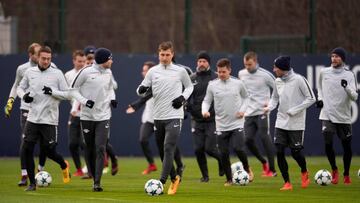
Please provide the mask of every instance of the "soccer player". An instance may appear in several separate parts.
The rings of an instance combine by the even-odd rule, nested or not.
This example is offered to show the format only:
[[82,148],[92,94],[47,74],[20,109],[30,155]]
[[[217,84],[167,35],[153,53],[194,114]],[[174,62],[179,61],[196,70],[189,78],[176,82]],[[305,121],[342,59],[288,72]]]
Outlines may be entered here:
[[[108,158],[110,157],[112,165],[111,169],[111,173],[112,175],[116,175],[118,171],[118,164],[116,156],[112,146],[109,141],[111,141],[108,139],[106,146],[106,152],[104,160],[104,164],[103,173],[104,174],[108,173],[109,169],[108,164]],[[96,47],[92,45],[89,45],[84,48],[85,58],[86,56],[86,63],[85,61],[86,66],[90,66],[94,63]],[[112,80],[114,91],[118,88],[118,86],[112,74]],[[93,175],[91,175],[88,170],[88,173],[81,178],[83,179],[91,179]],[[116,102],[114,99],[113,104],[114,106],[118,104]],[[110,137],[110,133],[108,137],[109,139]],[[87,160],[87,165],[89,165],[88,162]]]
[[30,184],[25,191],[32,191],[36,190],[35,176],[34,171],[34,162],[33,155],[34,147],[39,139],[40,145],[44,147],[46,155],[61,166],[64,184],[70,182],[69,166],[68,162],[64,160],[62,156],[56,152],[57,138],[57,129],[59,113],[58,107],[61,99],[68,99],[63,95],[66,95],[68,89],[68,85],[62,72],[58,69],[51,66],[52,52],[50,48],[45,46],[40,48],[38,55],[38,66],[32,67],[27,70],[17,89],[17,93],[26,103],[30,103],[30,107],[28,116],[24,131],[24,142],[22,146],[22,152],[25,157],[25,163],[30,182]]
[[72,89],[71,94],[75,99],[81,103],[81,108],[80,121],[85,142],[89,164],[88,169],[93,176],[93,192],[99,192],[103,191],[101,184],[101,178],[104,165],[104,161],[106,146],[110,129],[111,107],[116,103],[112,78],[112,73],[110,69],[113,63],[111,51],[105,48],[98,48],[95,53],[95,63],[88,67],[82,69],[72,83]]
[[212,103],[214,102],[216,128],[216,132],[218,137],[218,143],[220,150],[224,169],[226,177],[226,181],[224,186],[232,186],[232,178],[229,147],[230,140],[231,141],[235,152],[242,163],[243,163],[244,169],[249,175],[249,180],[253,181],[253,173],[250,168],[245,150],[245,138],[243,130],[245,112],[248,105],[249,95],[243,82],[231,76],[231,65],[230,60],[226,58],[222,58],[216,63],[218,76],[219,78],[209,82],[204,99],[202,103],[202,114],[204,118],[210,118],[211,114],[209,111]]
[[[84,148],[83,138],[82,136],[80,122],[80,103],[75,100],[71,100],[72,107],[70,113],[69,121],[68,123],[69,149],[75,165],[77,171],[72,176],[84,176],[81,167],[80,150]],[[84,52],[81,50],[75,50],[72,55],[73,62],[74,68],[66,73],[65,72],[65,77],[69,86],[72,82],[81,69],[85,66],[85,60],[86,60]]]
[[187,110],[191,113],[192,119],[192,131],[196,158],[202,175],[199,182],[208,182],[209,178],[207,160],[205,152],[210,156],[214,157],[218,161],[219,175],[223,177],[224,172],[221,160],[221,155],[217,147],[215,120],[215,115],[213,106],[212,102],[210,109],[210,117],[205,119],[202,115],[201,108],[202,102],[205,96],[207,87],[209,82],[217,77],[216,73],[211,70],[210,63],[211,57],[205,52],[203,51],[198,53],[197,58],[197,64],[196,73],[192,74],[190,77],[194,85],[194,90],[188,101]]
[[[259,66],[256,52],[248,52],[243,56],[244,69],[239,71],[238,78],[242,80],[251,96],[250,101],[245,113],[245,118],[244,129],[246,140],[246,144],[248,148],[262,164],[263,171],[262,172],[262,176],[267,177],[277,176],[274,164],[274,146],[270,135],[269,124],[269,116],[263,113],[264,106],[267,106],[270,99],[272,89],[273,91],[275,78],[271,73]],[[268,161],[261,155],[256,145],[255,139],[258,133],[259,134],[267,156]]]
[[[154,104],[154,100],[151,96],[147,101],[143,101],[142,99],[137,100],[129,105],[126,111],[127,115],[133,113],[140,108],[145,102],[145,108],[144,108],[141,120],[140,133],[139,141],[145,157],[148,163],[148,167],[141,174],[145,175],[157,170],[157,167],[154,161],[153,155],[151,150],[150,147],[149,139],[152,134],[153,134],[154,130],[154,120],[153,116]],[[142,73],[143,79],[147,73],[150,69],[152,67],[156,65],[153,61],[148,61],[143,64]]]
[[322,132],[325,142],[325,151],[332,169],[332,184],[338,184],[339,174],[335,158],[335,153],[333,147],[333,136],[336,134],[341,141],[344,153],[343,158],[344,170],[343,174],[344,178],[343,180],[345,184],[351,184],[351,180],[349,174],[352,156],[351,142],[352,138],[351,117],[351,102],[356,101],[358,97],[357,88],[357,80],[355,74],[351,71],[349,69],[345,63],[346,61],[346,52],[343,48],[339,47],[331,51],[331,66],[321,70],[319,78],[318,99],[316,105],[318,108],[322,108],[319,118],[322,122]]
[[306,188],[310,183],[308,170],[307,170],[305,157],[302,153],[304,137],[306,114],[306,109],[315,102],[315,96],[306,79],[302,76],[294,72],[290,65],[290,56],[281,56],[275,59],[273,70],[277,77],[275,81],[275,87],[270,101],[268,106],[263,109],[266,114],[270,111],[275,109],[279,103],[275,127],[275,133],[274,140],[277,151],[277,157],[278,165],[285,183],[280,190],[293,190],[288,171],[288,165],[285,156],[285,148],[288,147],[291,149],[291,154],[301,168],[302,188]]
[[193,91],[193,86],[189,77],[185,69],[172,63],[172,59],[174,55],[174,48],[171,42],[163,42],[159,45],[158,52],[160,63],[149,70],[144,79],[137,90],[138,95],[144,95],[151,87],[154,100],[154,117],[155,133],[158,146],[160,150],[160,155],[163,165],[160,180],[164,185],[169,175],[171,179],[171,184],[168,190],[168,195],[174,195],[178,188],[180,181],[180,176],[176,174],[173,164],[174,154],[177,144],[177,140],[180,134],[182,123],[184,116],[183,104]]
[[[38,62],[38,52],[42,46],[37,43],[32,43],[28,48],[29,61],[19,66],[16,71],[16,75],[14,83],[11,90],[9,94],[9,98],[6,105],[4,109],[6,118],[10,117],[14,102],[17,96],[17,88],[20,82],[24,76],[26,70],[32,67],[36,67]],[[18,183],[18,186],[27,186],[27,179],[28,177],[25,162],[25,156],[21,153],[21,149],[23,144],[23,136],[21,136],[20,154],[21,174],[21,179]],[[20,124],[22,135],[24,128],[26,122],[30,106],[30,104],[26,103],[21,99],[20,112]],[[42,170],[44,167],[46,159],[46,155],[42,147],[40,147],[39,161],[38,170]]]

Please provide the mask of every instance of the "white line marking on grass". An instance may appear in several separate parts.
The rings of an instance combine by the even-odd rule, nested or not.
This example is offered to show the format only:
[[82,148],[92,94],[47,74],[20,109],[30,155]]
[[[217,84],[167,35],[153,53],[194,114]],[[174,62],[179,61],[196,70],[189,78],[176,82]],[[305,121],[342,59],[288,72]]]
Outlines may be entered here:
[[29,195],[40,196],[49,196],[52,194],[46,194],[38,193],[34,192],[36,193],[33,192],[29,192],[25,194]]
[[117,202],[121,201],[121,200],[110,198],[103,198],[89,197],[90,198],[86,198],[84,199],[95,200],[100,200],[113,201],[117,201]]

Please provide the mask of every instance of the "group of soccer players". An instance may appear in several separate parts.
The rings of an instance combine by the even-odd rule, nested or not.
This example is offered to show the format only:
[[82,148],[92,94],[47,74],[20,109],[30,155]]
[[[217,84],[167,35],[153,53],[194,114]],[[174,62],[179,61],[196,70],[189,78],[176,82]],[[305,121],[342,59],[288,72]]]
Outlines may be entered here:
[[[262,164],[262,177],[277,177],[274,161],[275,152],[284,184],[279,190],[292,190],[284,148],[290,148],[291,154],[301,169],[302,187],[306,188],[310,182],[305,158],[302,153],[305,127],[306,109],[315,103],[321,110],[320,117],[325,144],[325,150],[332,169],[333,185],[339,182],[339,173],[335,160],[335,154],[333,148],[333,138],[335,134],[340,138],[344,151],[343,159],[344,165],[343,180],[346,185],[351,183],[349,172],[352,157],[351,142],[351,102],[358,98],[356,78],[346,65],[346,51],[342,48],[335,48],[331,53],[331,66],[321,70],[317,97],[313,92],[305,78],[295,72],[291,65],[289,56],[281,56],[275,59],[273,68],[276,78],[269,72],[259,66],[256,52],[249,52],[244,55],[244,69],[239,71],[238,78],[231,76],[231,61],[225,57],[216,62],[216,72],[210,68],[211,58],[206,52],[198,52],[196,73],[189,73],[188,68],[174,62],[175,49],[171,42],[162,42],[158,48],[159,63],[145,62],[143,68],[143,80],[136,91],[141,98],[128,106],[127,113],[132,113],[145,104],[140,131],[140,142],[149,166],[143,171],[143,175],[157,170],[149,145],[149,137],[154,132],[162,164],[161,174],[159,179],[164,185],[170,175],[171,182],[166,194],[175,195],[179,186],[185,166],[182,162],[177,142],[186,112],[190,112],[195,154],[201,173],[200,182],[210,182],[207,164],[206,153],[218,161],[219,176],[226,176],[225,186],[232,186],[232,176],[229,149],[233,149],[253,182],[254,176],[247,157],[245,146]],[[51,48],[34,43],[29,48],[29,62],[18,67],[15,80],[5,110],[5,116],[10,117],[13,104],[17,96],[21,98],[21,113],[22,141],[20,149],[22,179],[18,186],[27,186],[27,176],[31,182],[26,191],[36,191],[33,154],[35,144],[40,141],[40,160],[38,170],[42,170],[47,156],[61,166],[64,184],[70,182],[69,163],[56,152],[58,115],[58,107],[60,100],[71,100],[72,106],[69,124],[69,147],[77,170],[74,175],[82,176],[79,148],[84,148],[88,177],[93,178],[93,191],[98,192],[103,191],[101,181],[104,165],[105,153],[111,157],[113,176],[118,172],[117,160],[109,142],[111,108],[117,108],[116,94],[117,84],[111,72],[112,54],[109,49],[88,47],[84,51],[75,51],[73,55],[74,69],[64,75],[51,61],[52,53]],[[269,113],[277,108],[274,140],[269,133]],[[267,160],[262,156],[254,142],[258,134],[266,151]],[[177,168],[172,164],[175,160]]]

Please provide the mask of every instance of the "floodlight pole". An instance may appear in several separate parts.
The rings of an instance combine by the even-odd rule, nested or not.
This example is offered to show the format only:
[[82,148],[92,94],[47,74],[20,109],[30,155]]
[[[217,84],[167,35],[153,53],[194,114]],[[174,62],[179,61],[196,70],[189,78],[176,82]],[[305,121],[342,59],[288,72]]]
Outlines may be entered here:
[[309,0],[309,32],[310,49],[310,53],[316,53],[317,42],[316,29],[316,0]]
[[191,29],[191,0],[185,0],[185,14],[184,31],[184,41],[185,53],[189,53],[190,51],[190,41],[191,35],[190,37]]

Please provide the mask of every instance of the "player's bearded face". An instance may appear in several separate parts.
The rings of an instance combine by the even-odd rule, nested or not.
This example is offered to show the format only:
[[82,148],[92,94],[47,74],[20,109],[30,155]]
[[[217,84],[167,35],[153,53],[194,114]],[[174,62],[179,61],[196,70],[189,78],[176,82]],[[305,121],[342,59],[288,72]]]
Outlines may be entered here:
[[331,54],[331,64],[333,67],[337,67],[341,66],[343,62],[342,61],[341,57],[336,54]]
[[41,52],[39,55],[38,61],[38,65],[42,68],[45,69],[49,67],[51,62],[51,57],[52,57],[51,53]]
[[161,64],[165,65],[169,65],[171,62],[174,55],[174,52],[170,49],[166,49],[168,50],[160,50],[159,53],[159,60]]
[[199,58],[201,59],[198,59],[197,63],[197,67],[198,71],[206,71],[208,69],[209,65],[210,64],[206,61],[208,60],[203,59]]

